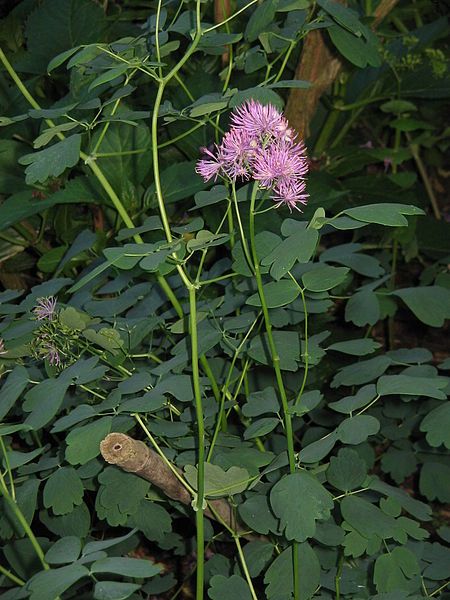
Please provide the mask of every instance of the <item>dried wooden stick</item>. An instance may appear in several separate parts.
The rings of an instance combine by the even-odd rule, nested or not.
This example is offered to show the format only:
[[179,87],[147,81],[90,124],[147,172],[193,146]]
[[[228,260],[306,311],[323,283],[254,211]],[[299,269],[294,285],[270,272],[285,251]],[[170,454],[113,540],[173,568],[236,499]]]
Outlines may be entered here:
[[[304,139],[308,138],[310,133],[310,126],[318,105],[320,98],[336,79],[344,64],[340,57],[327,44],[323,33],[318,30],[313,30],[306,37],[300,59],[295,74],[295,79],[310,81],[312,85],[307,89],[291,89],[285,111],[290,124],[300,135]],[[377,27],[395,6],[399,0],[382,0],[374,12],[373,28]]]
[[[110,433],[100,444],[101,453],[106,462],[113,464],[128,472],[133,473],[143,478],[159,488],[167,496],[186,505],[190,505],[192,500],[191,494],[183,485],[163,459],[154,451],[149,448],[144,442],[134,439],[123,433]],[[236,519],[233,508],[226,499],[208,500],[208,508],[203,512],[207,517],[226,524],[235,534],[241,535],[247,539],[261,539],[248,534],[248,530],[242,527]],[[179,469],[173,467],[180,473]]]

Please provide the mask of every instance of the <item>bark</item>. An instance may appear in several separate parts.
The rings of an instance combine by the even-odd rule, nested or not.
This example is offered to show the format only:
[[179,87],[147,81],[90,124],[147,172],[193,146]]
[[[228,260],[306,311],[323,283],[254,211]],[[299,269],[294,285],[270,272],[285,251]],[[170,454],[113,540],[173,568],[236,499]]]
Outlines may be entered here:
[[[308,139],[310,132],[310,124],[315,114],[321,96],[332,84],[336,79],[344,64],[339,55],[332,48],[327,46],[324,33],[320,30],[313,30],[306,36],[300,59],[295,74],[295,79],[304,80],[311,82],[311,87],[307,89],[292,89],[289,96],[285,112],[290,124],[300,135],[301,139]],[[398,0],[382,0],[374,12],[373,28],[377,27],[398,2]]]
[[[101,453],[106,462],[113,464],[128,472],[133,473],[145,479],[157,487],[167,496],[186,505],[191,505],[192,496],[175,475],[163,459],[143,442],[134,439],[125,434],[119,433],[111,433],[100,444]],[[247,539],[262,539],[243,533],[247,530],[236,520],[233,508],[226,499],[208,500],[208,507],[204,512],[205,516],[218,521],[222,520],[236,533],[242,535]],[[219,520],[216,515],[220,516]]]

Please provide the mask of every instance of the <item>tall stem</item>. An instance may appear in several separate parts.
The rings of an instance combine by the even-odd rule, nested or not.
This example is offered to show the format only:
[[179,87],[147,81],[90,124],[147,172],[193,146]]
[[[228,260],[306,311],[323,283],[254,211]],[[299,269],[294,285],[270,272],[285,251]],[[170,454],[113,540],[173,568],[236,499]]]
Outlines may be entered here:
[[197,540],[197,568],[196,591],[196,600],[202,600],[203,596],[204,580],[204,531],[203,514],[204,492],[205,437],[203,410],[200,387],[199,370],[198,341],[197,322],[196,289],[192,285],[189,289],[190,323],[191,349],[192,371],[197,427],[198,453],[197,492],[196,520]]
[[17,503],[10,494],[4,481],[3,477],[0,472],[0,491],[15,517],[22,527],[30,542],[35,552],[41,563],[44,570],[49,570],[50,568],[45,560],[43,551],[31,528]]
[[[255,203],[258,190],[258,186],[255,182],[251,197],[249,231],[250,229],[250,243],[253,261],[254,272],[263,313],[269,347],[278,387],[281,399],[287,444],[287,449],[290,474],[294,473],[296,469],[292,422],[291,414],[289,410],[287,396],[282,376],[280,365],[280,360],[273,336],[272,331],[272,326],[264,291],[255,241]],[[299,600],[298,548],[297,543],[292,543],[293,567],[294,595],[294,600]]]

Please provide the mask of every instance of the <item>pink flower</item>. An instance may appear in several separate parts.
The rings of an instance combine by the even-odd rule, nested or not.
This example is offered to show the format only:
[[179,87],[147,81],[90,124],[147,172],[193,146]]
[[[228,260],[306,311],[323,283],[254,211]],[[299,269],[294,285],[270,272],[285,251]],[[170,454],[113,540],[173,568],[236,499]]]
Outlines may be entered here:
[[250,100],[234,110],[231,116],[232,127],[225,135],[220,145],[215,145],[213,150],[202,149],[205,156],[197,163],[196,170],[206,181],[220,177],[228,181],[245,180],[252,179],[257,182],[261,188],[270,189],[277,207],[284,204],[291,210],[295,208],[299,210],[298,203],[305,204],[308,196],[305,191],[305,178],[309,169],[304,142],[295,143],[296,134],[281,113],[273,106]]
[[220,149],[221,156],[223,157],[223,168],[230,178],[235,181],[238,177],[248,179],[250,175],[250,162],[255,157],[259,144],[256,138],[251,137],[245,130],[233,128],[224,136]]
[[277,109],[271,105],[264,105],[251,99],[235,109],[231,117],[231,121],[234,127],[241,128],[253,137],[264,137],[268,135],[281,139],[289,129],[287,121]]
[[291,180],[278,183],[274,188],[272,198],[276,203],[276,207],[283,205],[287,205],[290,211],[294,208],[300,211],[298,204],[306,204],[309,196],[306,192],[306,185],[304,181],[300,180]]
[[200,149],[203,153],[203,154],[211,158],[204,158],[197,162],[195,172],[202,176],[205,182],[206,182],[213,178],[215,182],[223,167],[223,162],[219,155],[219,149],[216,147],[217,156],[207,148],[205,147]]
[[303,144],[295,144],[291,142],[275,142],[267,147],[258,155],[253,164],[253,179],[260,181],[261,188],[271,188],[278,183],[283,183],[293,182],[304,177],[308,170],[308,164],[305,154],[305,148]]
[[37,320],[42,320],[47,319],[52,321],[55,313],[57,299],[52,296],[48,297],[42,298],[37,299],[37,305],[33,311],[36,316]]

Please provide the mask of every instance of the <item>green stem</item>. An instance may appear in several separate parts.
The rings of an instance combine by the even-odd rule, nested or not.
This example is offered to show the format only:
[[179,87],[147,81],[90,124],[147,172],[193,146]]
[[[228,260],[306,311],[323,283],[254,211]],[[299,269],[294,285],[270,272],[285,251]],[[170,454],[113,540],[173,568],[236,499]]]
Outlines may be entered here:
[[241,564],[248,586],[249,586],[251,595],[253,600],[258,600],[251,578],[242,549],[238,535],[233,535],[234,539],[238,552]]
[[413,143],[410,135],[406,133],[410,147],[411,152],[416,163],[417,168],[420,174],[431,204],[434,216],[437,220],[441,220],[441,215],[437,200],[426,170],[425,166],[420,156],[419,150],[419,146]]
[[155,450],[175,476],[180,482],[189,492],[195,498],[195,491],[186,481],[179,472],[167,458],[146,426],[143,421],[139,414],[132,414],[131,416],[135,418],[149,439]]
[[[224,424],[225,411],[224,410],[226,397],[233,373],[234,367],[240,353],[257,322],[260,316],[259,313],[239,345],[236,349],[228,371],[226,380],[222,389],[222,394],[219,403],[219,409],[216,421],[216,425],[206,460],[208,463],[211,459],[212,455],[217,439],[219,433]],[[225,426],[226,424],[226,418],[225,420]]]
[[274,83],[276,83],[280,80],[288,61],[295,47],[297,42],[296,40],[292,40],[286,52],[279,70],[277,75],[274,80]]
[[241,218],[239,209],[237,196],[236,191],[235,184],[233,181],[232,186],[232,195],[240,234],[242,246],[245,258],[252,273],[254,272],[254,266],[250,254]]
[[18,522],[19,522],[30,541],[36,554],[40,561],[44,570],[49,570],[50,568],[44,557],[44,553],[31,528],[17,503],[10,494],[7,488],[2,475],[0,473],[0,492],[9,506]]
[[[272,331],[272,326],[265,296],[262,278],[259,266],[259,261],[255,241],[255,214],[254,216],[255,203],[258,190],[258,186],[255,182],[251,197],[249,231],[250,229],[250,243],[253,260],[254,272],[262,308],[270,351],[282,404],[287,446],[290,474],[295,473],[296,469],[293,437],[292,420],[280,366],[280,360],[273,336]],[[294,600],[299,600],[298,547],[296,543],[292,543],[293,569],[294,591]]]
[[304,391],[307,379],[309,368],[309,357],[308,346],[309,342],[308,335],[308,315],[305,296],[303,288],[299,286],[300,292],[302,299],[303,308],[305,317],[304,328],[304,373],[301,387],[299,392],[294,402],[294,406],[297,406],[300,401]]
[[8,476],[10,483],[11,492],[11,496],[14,501],[16,501],[15,488],[14,484],[14,480],[11,469],[7,451],[2,436],[0,436],[0,446],[2,450],[2,452],[4,456],[5,464],[8,475]]
[[24,586],[26,582],[16,576],[0,564],[0,574],[2,574],[12,581],[14,583],[20,586]]
[[192,371],[197,427],[198,453],[197,490],[196,522],[197,538],[197,567],[196,590],[196,600],[202,600],[204,588],[204,529],[203,514],[204,492],[205,462],[205,436],[203,411],[201,394],[199,372],[198,340],[197,321],[196,290],[193,285],[189,289],[190,323],[191,348],[192,362]]
[[342,554],[339,559],[338,566],[335,578],[336,600],[340,600],[341,596],[340,595],[340,585],[342,574],[342,570],[344,561],[344,557]]
[[248,8],[257,2],[259,0],[252,0],[242,8],[226,19],[219,23],[204,30],[204,33],[207,33],[216,29],[224,25],[233,19]]

